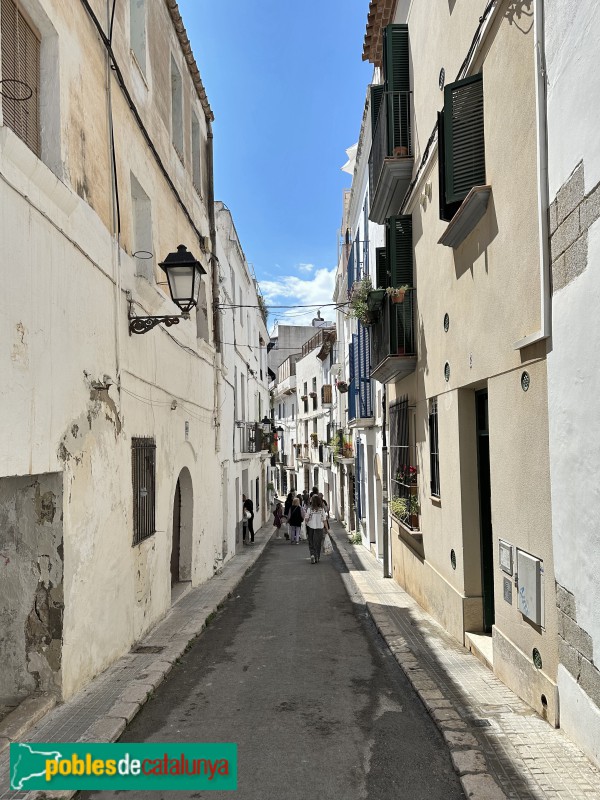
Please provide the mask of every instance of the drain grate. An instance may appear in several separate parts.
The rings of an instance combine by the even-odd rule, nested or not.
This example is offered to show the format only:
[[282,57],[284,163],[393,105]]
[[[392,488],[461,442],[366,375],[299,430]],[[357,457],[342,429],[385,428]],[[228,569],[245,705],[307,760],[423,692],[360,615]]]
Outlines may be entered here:
[[144,646],[139,646],[132,649],[132,653],[137,654],[157,654],[162,652],[166,648],[163,646],[155,646],[148,645]]

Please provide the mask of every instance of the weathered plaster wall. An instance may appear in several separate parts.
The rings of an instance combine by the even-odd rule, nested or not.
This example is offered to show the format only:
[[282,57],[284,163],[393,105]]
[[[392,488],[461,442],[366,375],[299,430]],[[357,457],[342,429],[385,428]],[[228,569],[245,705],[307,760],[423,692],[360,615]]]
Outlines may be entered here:
[[0,662],[0,700],[19,699],[34,691],[50,691],[60,694],[63,626],[63,496],[62,473],[0,479]]

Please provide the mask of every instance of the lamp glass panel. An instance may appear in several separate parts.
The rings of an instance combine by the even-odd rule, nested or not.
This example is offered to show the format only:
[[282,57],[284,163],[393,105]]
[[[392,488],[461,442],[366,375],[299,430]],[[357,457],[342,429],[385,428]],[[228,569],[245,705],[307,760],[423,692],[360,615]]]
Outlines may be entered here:
[[185,265],[183,266],[173,266],[168,268],[168,274],[169,286],[173,301],[178,304],[181,301],[185,301],[186,306],[193,299],[194,279],[195,267]]

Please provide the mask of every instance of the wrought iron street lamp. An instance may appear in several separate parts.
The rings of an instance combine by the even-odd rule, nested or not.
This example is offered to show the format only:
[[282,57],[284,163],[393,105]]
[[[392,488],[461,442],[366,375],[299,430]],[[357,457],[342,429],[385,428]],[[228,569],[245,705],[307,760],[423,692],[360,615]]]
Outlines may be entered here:
[[129,305],[129,333],[144,334],[159,324],[162,323],[168,327],[179,323],[180,319],[189,319],[189,312],[197,305],[202,275],[207,272],[188,250],[185,245],[179,245],[176,252],[169,254],[159,265],[166,274],[171,298],[181,311],[181,315],[149,316],[136,316],[132,314],[132,300]]
[[265,434],[270,432],[272,428],[272,424],[271,419],[270,419],[265,415],[261,421],[260,423],[262,431]]

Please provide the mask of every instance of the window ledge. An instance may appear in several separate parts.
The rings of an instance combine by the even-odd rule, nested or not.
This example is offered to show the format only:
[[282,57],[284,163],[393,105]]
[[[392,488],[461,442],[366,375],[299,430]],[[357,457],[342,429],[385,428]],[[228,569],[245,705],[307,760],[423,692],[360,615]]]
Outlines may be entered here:
[[149,90],[148,82],[146,76],[145,72],[140,63],[133,49],[130,49],[130,55],[147,90]]
[[474,229],[485,213],[487,209],[492,190],[490,185],[473,187],[461,205],[437,243],[456,249]]

